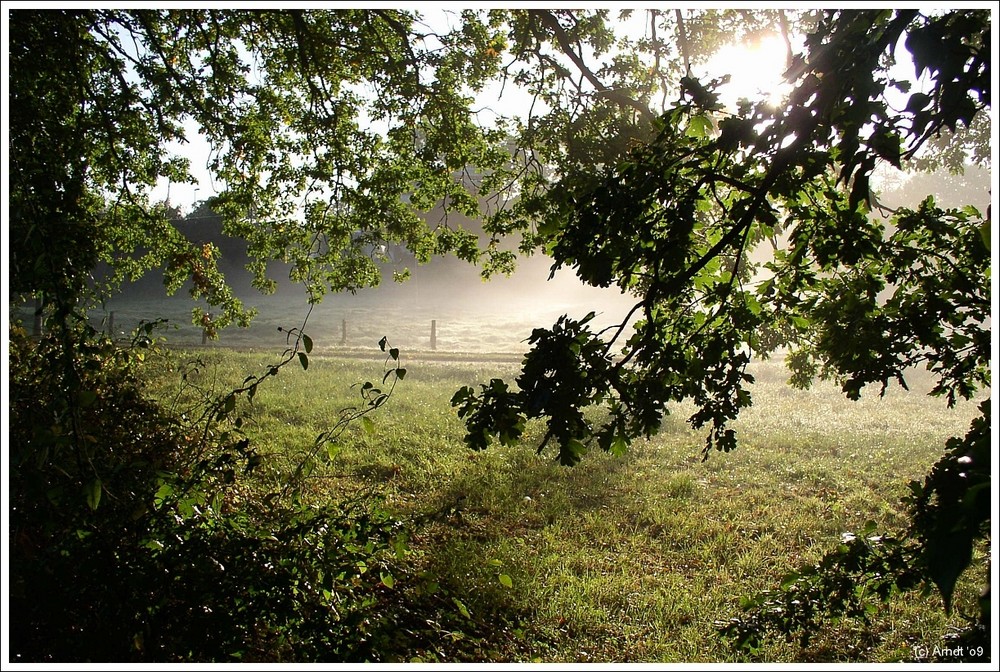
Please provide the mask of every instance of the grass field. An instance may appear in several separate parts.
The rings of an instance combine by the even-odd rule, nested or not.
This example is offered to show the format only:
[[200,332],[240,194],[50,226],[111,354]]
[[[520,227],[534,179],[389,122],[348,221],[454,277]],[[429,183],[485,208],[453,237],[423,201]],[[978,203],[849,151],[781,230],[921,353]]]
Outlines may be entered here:
[[[970,403],[949,411],[942,400],[926,397],[926,381],[917,380],[912,393],[892,388],[884,399],[870,393],[857,403],[846,401],[830,383],[799,392],[786,386],[781,363],[755,363],[755,406],[739,420],[741,449],[701,461],[702,436],[684,423],[690,408],[675,408],[660,434],[619,458],[595,452],[576,468],[561,467],[533,450],[542,432],[530,426],[524,445],[473,453],[462,444],[463,426],[448,401],[458,387],[516,375],[519,358],[469,356],[440,362],[440,353],[402,353],[407,374],[371,426],[351,425],[334,461],[311,478],[310,491],[317,498],[344,498],[368,491],[382,496],[391,512],[413,522],[406,572],[394,589],[420,591],[430,576],[439,588],[439,604],[463,604],[467,612],[435,623],[436,637],[404,647],[406,660],[713,662],[744,660],[717,636],[714,623],[738,615],[740,598],[776,586],[785,573],[835,547],[842,534],[874,519],[884,531],[898,530],[905,520],[899,500],[909,479],[921,477],[940,454],[945,437],[965,432],[975,411]],[[313,353],[308,371],[288,368],[262,386],[249,417],[249,433],[268,458],[258,485],[269,487],[282,483],[289,468],[343,407],[357,404],[357,382],[381,379],[382,361],[377,352],[352,356]],[[806,650],[785,641],[769,641],[760,659],[770,661],[892,661],[913,659],[915,646],[933,646],[958,618],[946,619],[937,595],[904,594],[866,625],[849,621],[829,626]],[[173,400],[184,363],[198,358],[202,365],[188,379],[204,389],[226,390],[273,360],[275,356],[212,348],[167,352],[150,363],[151,390]],[[963,585],[957,611],[970,606],[977,586]]]

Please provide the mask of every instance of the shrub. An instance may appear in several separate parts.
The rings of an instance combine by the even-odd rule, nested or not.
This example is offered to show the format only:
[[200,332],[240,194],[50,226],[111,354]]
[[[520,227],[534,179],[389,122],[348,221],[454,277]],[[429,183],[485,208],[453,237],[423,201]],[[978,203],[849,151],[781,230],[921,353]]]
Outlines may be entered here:
[[380,653],[372,643],[385,603],[393,557],[402,549],[398,526],[370,499],[308,507],[293,496],[256,498],[238,508],[226,506],[226,492],[249,474],[254,463],[245,441],[232,442],[228,433],[193,433],[143,392],[137,371],[151,340],[152,325],[146,325],[128,347],[119,347],[85,325],[75,325],[36,341],[12,327],[10,354],[10,580],[11,648],[13,661],[251,661],[377,659]]

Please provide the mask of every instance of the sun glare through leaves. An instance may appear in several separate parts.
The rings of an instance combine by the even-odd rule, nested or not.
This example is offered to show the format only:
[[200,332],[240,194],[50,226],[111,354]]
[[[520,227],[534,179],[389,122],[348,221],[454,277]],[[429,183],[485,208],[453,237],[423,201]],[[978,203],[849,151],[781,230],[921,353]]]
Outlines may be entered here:
[[783,73],[786,69],[787,55],[787,47],[779,35],[770,34],[749,42],[727,45],[719,50],[708,62],[707,66],[708,73],[712,76],[730,75],[730,80],[721,90],[721,101],[728,107],[734,107],[737,101],[745,98],[754,101],[764,99],[774,106],[778,105],[789,92],[791,87],[783,80]]

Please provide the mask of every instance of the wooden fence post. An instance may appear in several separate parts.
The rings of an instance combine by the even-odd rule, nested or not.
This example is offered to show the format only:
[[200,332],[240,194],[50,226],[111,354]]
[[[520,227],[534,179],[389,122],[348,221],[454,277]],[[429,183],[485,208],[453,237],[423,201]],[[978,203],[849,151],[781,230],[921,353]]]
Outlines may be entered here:
[[430,346],[432,350],[436,350],[436,342],[437,338],[436,331],[436,320],[432,319],[431,324]]
[[43,301],[40,295],[36,294],[35,299],[35,306],[33,328],[33,335],[37,337],[41,335],[42,331],[42,316],[44,305]]
[[347,320],[342,318],[342,337],[340,343],[341,345],[345,345],[347,341]]
[[108,322],[108,332],[109,336],[113,339],[115,334],[114,329],[114,325],[115,311],[110,311]]

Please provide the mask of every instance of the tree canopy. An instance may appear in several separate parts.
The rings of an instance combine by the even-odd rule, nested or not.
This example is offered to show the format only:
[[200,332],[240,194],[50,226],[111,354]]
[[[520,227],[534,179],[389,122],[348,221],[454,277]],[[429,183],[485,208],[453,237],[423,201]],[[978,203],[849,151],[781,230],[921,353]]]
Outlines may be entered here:
[[[926,366],[950,405],[990,387],[990,221],[974,208],[940,209],[933,200],[884,214],[870,184],[874,169],[985,163],[991,102],[990,13],[983,9],[818,11],[748,10],[461,10],[433,23],[414,10],[13,10],[9,14],[10,291],[43,296],[52,309],[52,347],[19,353],[16,419],[21,507],[44,518],[46,478],[74,484],[97,510],[103,485],[88,423],[113,437],[125,421],[143,424],[165,454],[141,462],[134,490],[162,488],[156,468],[178,442],[157,405],[140,402],[130,366],[84,327],[95,265],[106,262],[114,272],[104,291],[159,266],[170,292],[191,281],[195,320],[211,330],[253,319],[218,270],[219,248],[191,242],[149,196],[158,181],[193,182],[190,159],[173,148],[197,132],[210,144],[206,165],[219,189],[211,203],[227,235],[245,240],[256,288],[274,290],[266,262],[284,261],[312,299],[379,283],[378,251],[386,243],[405,246],[420,262],[444,253],[481,264],[485,275],[513,268],[512,238],[523,252],[543,252],[593,286],[617,286],[635,297],[635,305],[612,333],[593,334],[587,318],[564,317],[550,329],[535,329],[515,388],[502,380],[460,390],[453,399],[475,449],[519,440],[528,419],[542,418],[560,463],[576,465],[591,446],[621,454],[634,439],[655,433],[674,402],[694,400],[693,426],[708,429],[703,453],[736,448],[738,436],[728,424],[752,403],[751,358],[784,350],[796,384],[833,376],[853,400],[875,385],[906,384],[907,368]],[[956,437],[924,482],[912,484],[913,525],[896,545],[863,548],[870,565],[891,555],[898,586],[932,582],[948,607],[954,586],[989,527],[990,407],[985,402],[967,437]],[[785,39],[790,94],[779,104],[742,100],[734,111],[719,103],[725,77],[704,82],[697,69],[725,41],[770,31]],[[253,461],[236,427],[214,444],[226,460],[200,463],[205,479],[226,482],[233,460]],[[479,96],[490,86],[524,89],[532,107],[518,116],[480,107]],[[249,398],[266,377],[248,381],[205,411],[210,423],[232,417],[237,397]],[[59,433],[39,435],[33,394],[54,406]],[[307,363],[312,341],[297,331],[285,360]],[[97,389],[130,401],[126,413],[95,407]],[[449,211],[482,219],[484,236],[452,224]],[[809,627],[787,600],[778,627]],[[732,626],[745,644],[769,621]],[[308,523],[309,534],[332,535],[329,516]],[[115,361],[121,376],[97,380],[102,364]],[[297,557],[309,563],[315,548],[304,541]],[[768,262],[753,261],[751,252],[772,249]],[[371,408],[386,400],[366,387]],[[438,222],[420,216],[436,208],[444,213]],[[211,529],[190,536],[209,544]],[[631,20],[642,31],[615,30]],[[110,528],[129,516],[121,507]],[[988,598],[977,625],[988,622]],[[304,529],[296,518],[283,529]]]
[[[200,133],[211,147],[206,163],[218,193],[212,205],[224,217],[227,234],[246,239],[259,289],[274,289],[264,267],[270,258],[289,262],[312,296],[370,286],[378,281],[370,251],[383,243],[403,244],[421,261],[447,252],[483,263],[485,274],[512,269],[513,253],[500,240],[518,232],[529,234],[523,249],[533,248],[532,219],[519,205],[526,195],[544,193],[554,174],[611,160],[634,142],[649,138],[664,83],[678,77],[682,66],[702,60],[726,37],[776,22],[776,13],[703,12],[683,20],[680,13],[650,13],[648,37],[635,41],[615,34],[609,11],[525,10],[456,13],[431,26],[415,12],[390,10],[333,11],[87,10],[42,12],[14,11],[11,15],[11,167],[19,177],[11,188],[11,273],[14,291],[48,291],[73,277],[79,283],[97,259],[111,263],[119,279],[136,277],[155,265],[169,269],[171,290],[188,277],[209,305],[223,307],[218,326],[249,317],[214,269],[215,251],[193,250],[148,195],[159,180],[191,181],[190,158],[175,149]],[[475,95],[489,84],[523,88],[535,103],[521,118],[474,107]],[[439,207],[484,219],[486,241],[443,220],[426,223],[418,213]],[[88,243],[73,246],[74,256],[53,258],[39,242],[77,236]],[[44,228],[59,218],[74,225]],[[684,35],[680,48],[671,36]]]
[[[970,26],[986,29],[972,14],[928,20],[916,13],[848,13],[826,18],[808,40],[809,57],[798,59],[788,71],[798,84],[784,108],[744,104],[736,115],[723,112],[716,93],[688,78],[683,100],[660,118],[657,136],[595,175],[588,168],[566,173],[535,209],[539,242],[558,266],[571,265],[585,282],[600,286],[616,285],[640,297],[633,310],[642,319],[618,361],[612,362],[613,346],[586,333],[586,323],[568,320],[551,332],[535,332],[539,371],[524,374],[516,397],[521,408],[563,424],[551,428],[565,462],[574,463],[574,442],[598,436],[603,446],[657,429],[665,401],[694,397],[701,407],[693,422],[714,425],[706,447],[733,448],[735,436],[723,426],[750,400],[741,390],[749,357],[793,345],[790,359],[806,381],[820,367],[844,378],[844,392],[855,398],[865,384],[902,381],[905,368],[926,360],[942,378],[941,394],[966,397],[988,377],[988,225],[977,212],[942,213],[928,202],[916,212],[898,211],[888,237],[884,223],[871,215],[870,173],[879,160],[898,166],[938,130],[970,121],[989,104],[989,61],[981,51],[985,33],[968,33]],[[931,67],[936,85],[931,94],[914,91],[905,105],[911,114],[897,114],[886,99],[887,89],[910,90],[910,82],[891,80],[884,74],[902,37],[914,52],[918,71]],[[567,413],[615,397],[611,419],[597,433]],[[747,261],[751,248],[785,234],[790,243],[760,270]],[[947,65],[929,64],[928,33],[946,41],[948,52],[966,53],[968,62]],[[569,368],[542,364],[567,347],[579,365]],[[948,306],[933,310],[922,302],[945,298]],[[887,288],[894,292],[888,302],[879,298]],[[872,347],[857,348],[856,336]]]

